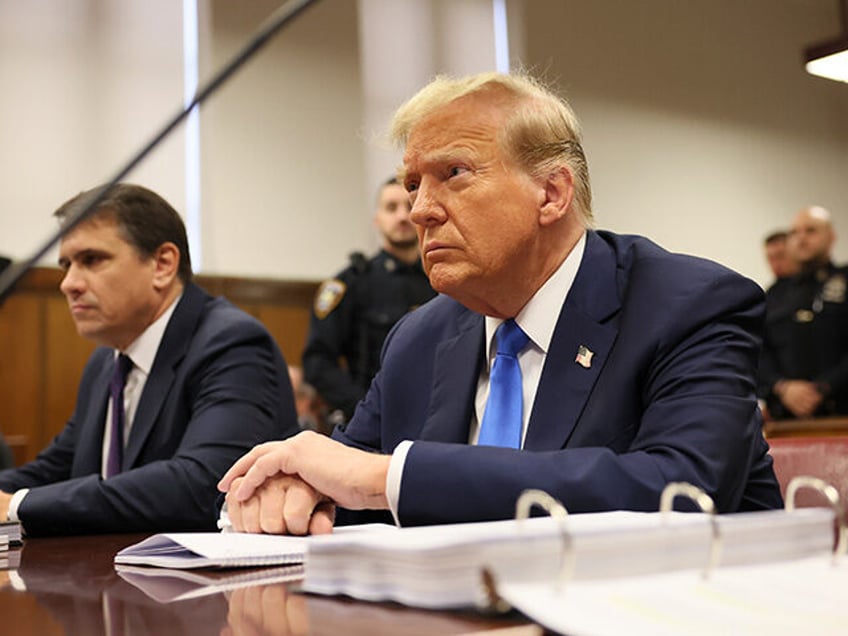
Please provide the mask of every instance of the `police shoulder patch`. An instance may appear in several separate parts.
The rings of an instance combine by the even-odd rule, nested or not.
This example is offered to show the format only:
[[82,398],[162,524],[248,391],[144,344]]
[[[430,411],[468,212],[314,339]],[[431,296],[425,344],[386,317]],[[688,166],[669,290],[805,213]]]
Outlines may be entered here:
[[324,320],[338,305],[342,300],[347,289],[347,285],[339,279],[333,279],[322,282],[316,294],[314,302],[314,311],[318,319]]

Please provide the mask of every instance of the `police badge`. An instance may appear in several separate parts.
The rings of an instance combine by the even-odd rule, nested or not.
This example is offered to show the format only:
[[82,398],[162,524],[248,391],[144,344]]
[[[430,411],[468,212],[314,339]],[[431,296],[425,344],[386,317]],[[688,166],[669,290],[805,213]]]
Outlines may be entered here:
[[336,308],[343,298],[347,288],[345,283],[337,279],[331,279],[323,282],[317,291],[314,302],[314,311],[318,320],[323,320]]
[[846,280],[843,274],[834,274],[824,283],[821,294],[822,300],[826,302],[835,303],[844,303],[846,291]]

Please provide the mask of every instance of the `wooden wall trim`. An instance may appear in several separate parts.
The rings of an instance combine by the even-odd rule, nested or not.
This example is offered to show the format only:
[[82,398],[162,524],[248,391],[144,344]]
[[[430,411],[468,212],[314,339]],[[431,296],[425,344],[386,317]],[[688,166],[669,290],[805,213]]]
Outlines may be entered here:
[[[320,281],[297,281],[263,278],[249,278],[200,274],[194,276],[194,281],[213,295],[223,295],[235,303],[269,303],[277,305],[310,306]],[[15,292],[58,293],[59,286],[63,273],[60,268],[36,267],[29,271],[15,287]]]

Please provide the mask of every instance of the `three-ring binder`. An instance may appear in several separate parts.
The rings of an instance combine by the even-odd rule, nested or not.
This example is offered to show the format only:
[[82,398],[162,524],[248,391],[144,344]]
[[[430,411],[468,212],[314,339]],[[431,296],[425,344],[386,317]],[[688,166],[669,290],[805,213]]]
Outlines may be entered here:
[[[709,548],[701,569],[701,578],[707,581],[725,558],[728,566],[740,564],[740,549],[738,536],[732,543],[725,543],[734,536],[723,537],[724,531],[735,533],[740,515],[751,514],[754,520],[759,513],[738,513],[723,521],[716,511],[716,507],[711,497],[700,488],[686,482],[673,482],[668,484],[661,494],[659,509],[659,529],[664,525],[671,527],[670,518],[676,497],[685,497],[691,500],[708,516],[710,528]],[[567,586],[577,573],[578,548],[574,540],[579,536],[569,530],[569,514],[564,505],[546,492],[538,490],[529,490],[522,493],[516,504],[516,520],[518,524],[529,516],[532,508],[537,505],[558,521],[557,530],[561,535],[560,548],[560,564],[556,571],[558,575],[549,583],[555,588]],[[799,488],[813,488],[822,492],[829,502],[838,523],[837,536],[832,553],[834,563],[848,548],[848,529],[845,518],[845,510],[836,489],[822,480],[814,477],[797,477],[791,481],[787,490],[785,512],[791,514],[795,509],[795,494]],[[498,581],[492,568],[484,566],[481,579],[484,591],[485,609],[499,611],[509,610],[510,606],[498,592]],[[799,556],[809,550],[812,546],[797,548]],[[690,558],[688,568],[698,562]],[[800,523],[808,523],[802,515]],[[825,547],[819,540],[819,549]]]

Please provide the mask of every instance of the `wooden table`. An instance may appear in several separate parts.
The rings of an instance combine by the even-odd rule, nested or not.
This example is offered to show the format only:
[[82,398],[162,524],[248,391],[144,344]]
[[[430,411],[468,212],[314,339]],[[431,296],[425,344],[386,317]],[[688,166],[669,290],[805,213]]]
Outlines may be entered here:
[[168,603],[159,603],[120,577],[114,570],[113,557],[118,550],[142,539],[145,535],[110,535],[103,536],[52,538],[28,538],[20,552],[20,565],[14,570],[0,570],[0,618],[5,633],[21,636],[39,635],[123,636],[180,634],[199,636],[207,634],[240,636],[281,635],[366,635],[394,634],[413,635],[479,633],[489,631],[517,636],[539,635],[543,632],[518,615],[486,616],[473,612],[437,612],[413,609],[390,603],[364,603],[343,598],[308,595],[296,592],[296,584],[282,583],[246,588],[231,592],[219,592],[198,598]]

